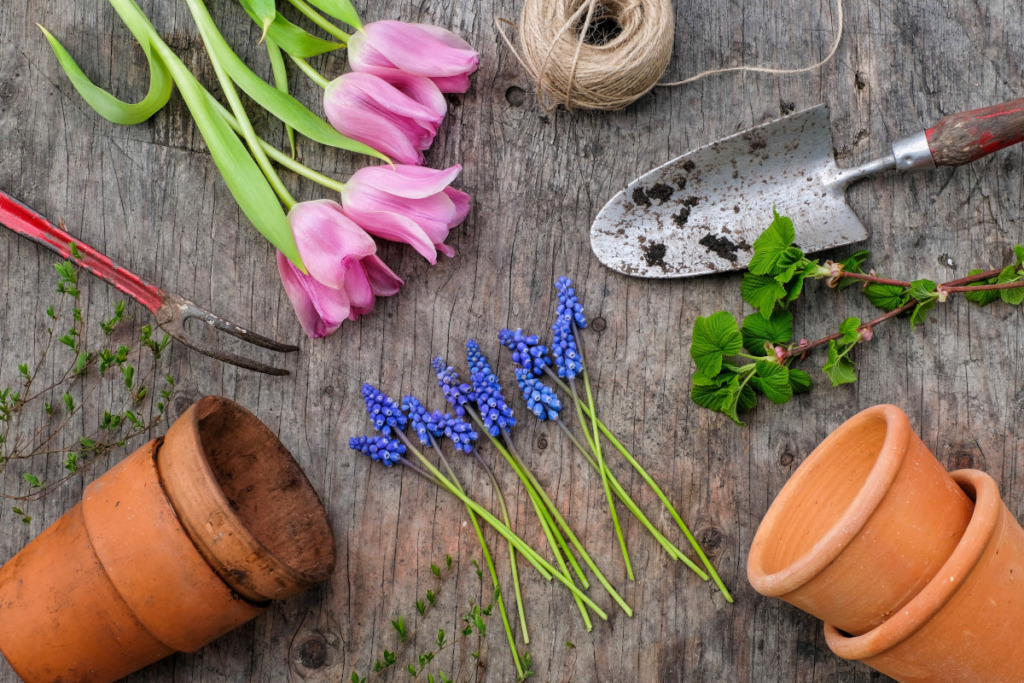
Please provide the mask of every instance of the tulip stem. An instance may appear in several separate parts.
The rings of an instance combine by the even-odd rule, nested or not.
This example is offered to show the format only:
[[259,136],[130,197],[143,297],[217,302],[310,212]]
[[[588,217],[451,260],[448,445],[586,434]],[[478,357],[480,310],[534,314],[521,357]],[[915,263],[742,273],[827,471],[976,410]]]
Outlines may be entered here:
[[[272,160],[284,167],[323,186],[340,193],[345,186],[345,184],[322,174],[296,160],[259,137],[258,139],[260,146]],[[233,115],[210,94],[208,100],[233,130],[240,135],[242,134],[241,127]]]
[[329,21],[303,0],[289,0],[290,3],[301,13],[326,32],[346,45],[351,37],[351,35],[340,29]]
[[289,55],[291,58],[307,76],[323,89],[327,88],[330,82],[318,72],[305,60],[293,55]]
[[201,0],[186,0],[207,50],[208,56],[230,106],[241,129],[241,133],[261,170],[288,211],[297,203],[274,170],[245,112],[244,107],[231,79],[222,65],[212,44],[216,39],[223,40]]

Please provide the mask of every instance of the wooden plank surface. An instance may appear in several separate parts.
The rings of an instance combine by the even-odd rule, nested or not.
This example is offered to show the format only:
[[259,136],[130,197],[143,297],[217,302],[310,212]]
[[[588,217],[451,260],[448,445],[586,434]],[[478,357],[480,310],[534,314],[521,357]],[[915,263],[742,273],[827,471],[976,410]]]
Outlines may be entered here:
[[[737,596],[734,606],[653,545],[630,516],[623,521],[638,578],[626,581],[600,485],[554,428],[523,418],[514,437],[534,470],[637,614],[631,620],[619,612],[587,634],[567,593],[522,570],[537,681],[808,681],[876,679],[879,674],[830,654],[817,621],[780,602],[758,597],[745,581],[745,563],[752,536],[775,493],[817,443],[854,412],[880,402],[900,405],[944,466],[976,466],[994,475],[1012,512],[1024,518],[1024,446],[1014,427],[1023,416],[1020,311],[999,304],[980,310],[961,300],[939,307],[925,326],[888,325],[858,355],[859,383],[833,390],[814,368],[816,389],[784,406],[761,405],[742,428],[689,402],[689,339],[694,317],[719,309],[743,311],[737,274],[668,283],[630,279],[601,267],[589,249],[589,224],[605,201],[637,174],[693,147],[823,101],[831,107],[833,140],[841,166],[884,154],[890,140],[920,129],[946,114],[1018,97],[1024,92],[1024,10],[1018,1],[929,0],[848,2],[844,40],[834,60],[817,72],[786,76],[722,74],[682,88],[658,90],[620,113],[542,113],[530,83],[498,35],[493,20],[517,17],[520,3],[357,1],[366,20],[397,18],[449,26],[481,50],[481,67],[468,94],[456,97],[427,162],[434,167],[463,164],[457,186],[472,194],[475,208],[449,240],[459,255],[432,268],[408,248],[387,244],[381,254],[407,282],[402,293],[324,341],[305,340],[278,282],[272,250],[237,210],[178,97],[149,122],[125,129],[105,122],[84,104],[63,75],[35,23],[57,35],[90,76],[125,99],[140,98],[148,78],[140,50],[108,4],[101,0],[0,3],[0,187],[54,219],[63,217],[70,231],[146,278],[259,332],[302,344],[288,378],[264,378],[174,346],[170,369],[180,379],[172,417],[204,394],[224,394],[253,410],[294,453],[327,505],[338,545],[338,569],[328,584],[270,608],[263,616],[195,653],[176,655],[129,678],[133,681],[345,681],[397,645],[390,621],[401,614],[418,630],[389,680],[406,680],[404,665],[430,647],[439,627],[454,637],[471,601],[489,603],[492,597],[470,562],[481,554],[462,506],[409,473],[380,470],[347,449],[348,437],[370,431],[358,389],[367,380],[394,396],[415,393],[431,408],[443,406],[428,363],[437,354],[464,368],[463,343],[477,337],[512,394],[511,363],[494,338],[501,326],[547,331],[554,311],[554,278],[571,275],[594,326],[584,337],[603,416],[670,494]],[[967,167],[908,177],[887,175],[851,188],[848,200],[869,228],[874,267],[891,276],[944,280],[1004,263],[1024,236],[1024,152],[1016,147]],[[738,63],[797,67],[824,56],[836,30],[836,0],[680,1],[671,79]],[[0,372],[5,380],[43,344],[54,257],[8,234],[0,239]],[[507,681],[515,676],[495,612],[483,642],[472,637],[444,650],[428,670],[469,681]],[[87,482],[128,453],[125,449],[32,507],[28,526],[0,508],[0,557],[7,559],[73,505]],[[141,2],[166,40],[207,85],[215,80],[184,2]],[[871,314],[862,300],[813,287],[795,308],[798,335],[813,339],[833,329],[838,316]],[[211,0],[211,9],[233,44],[266,74],[256,28],[228,0]],[[506,467],[498,472],[524,536],[538,548],[543,542],[523,492]],[[301,143],[303,162],[343,179],[363,160]],[[429,569],[449,553],[456,562],[426,620],[415,618],[414,602],[437,585]],[[615,463],[623,484],[665,530],[671,524],[637,476]],[[85,316],[104,316],[117,294],[100,282],[83,280]],[[492,504],[486,478],[460,461],[469,487]],[[297,97],[317,108],[317,88],[294,73]],[[345,70],[343,54],[315,62],[329,76]],[[318,188],[287,178],[299,199],[322,196]],[[259,129],[280,142],[280,129],[258,118]],[[23,482],[8,473],[3,490],[17,493]],[[61,470],[59,457],[45,465],[51,479]],[[6,663],[0,663],[0,680],[17,680]],[[501,576],[508,587],[508,565],[499,550]],[[130,304],[131,315],[145,321],[147,311]]]

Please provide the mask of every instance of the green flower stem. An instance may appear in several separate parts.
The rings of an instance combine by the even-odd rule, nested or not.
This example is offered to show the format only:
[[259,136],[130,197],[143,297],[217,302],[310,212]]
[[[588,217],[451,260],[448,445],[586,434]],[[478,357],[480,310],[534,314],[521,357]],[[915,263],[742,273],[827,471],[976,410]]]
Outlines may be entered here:
[[[467,505],[467,511],[470,517],[479,541],[492,581],[495,591],[495,599],[498,603],[499,608],[508,643],[511,651],[519,678],[523,676],[522,666],[508,619],[503,597],[493,560],[476,515]],[[432,445],[449,475],[451,481],[461,493],[465,493],[464,489],[437,443],[431,435]],[[396,432],[407,448],[415,448],[402,431],[396,429]]]
[[553,566],[545,560],[530,546],[488,511],[463,493],[459,492],[444,475],[417,451],[415,449],[411,451],[425,469],[438,479],[443,488],[466,504],[500,534],[512,543],[547,580],[556,579],[568,588],[573,595],[578,597],[603,620],[607,620],[607,614],[572,582],[571,579],[561,573]]
[[261,146],[232,81],[217,56],[212,41],[218,38],[223,39],[205,8],[202,4],[202,0],[185,0],[198,28],[212,65],[233,113],[242,131],[242,135],[261,170],[287,210],[297,203],[288,191],[274,169],[269,159]]
[[[286,94],[289,92],[287,72],[282,51],[276,42],[272,39],[268,37],[264,34],[268,56],[271,63],[275,85],[278,89]],[[296,143],[295,132],[292,126],[284,123],[286,134],[289,141],[292,159],[296,156]],[[261,145],[264,143],[261,139]]]
[[[526,622],[520,584],[518,577],[518,570],[514,547],[508,543],[511,575],[514,585],[517,609],[525,644],[529,644],[529,635]],[[473,455],[477,462],[484,468],[487,473],[498,500],[503,517],[507,526],[511,527],[511,523],[506,502],[494,472],[492,468],[479,456],[478,452],[474,448]],[[432,443],[435,439],[431,435]],[[434,444],[437,448],[436,441]]]
[[330,82],[312,67],[306,60],[290,55],[292,59],[307,76],[323,89],[326,89]]
[[[345,184],[322,174],[297,161],[264,140],[259,139],[260,146],[272,160],[284,167],[310,180],[340,193],[344,189]],[[211,96],[207,93],[210,104],[215,106],[215,108],[234,131],[241,135],[241,126],[232,114]]]
[[[598,466],[610,513],[619,543],[629,580],[635,580],[627,547],[623,536],[609,482],[611,474],[604,460],[601,447],[599,431],[596,422],[596,408],[585,364],[582,340],[574,323],[569,325],[574,337],[580,358],[588,404],[590,408],[593,436],[593,440],[588,440],[594,451]],[[570,386],[573,391],[574,399],[578,398],[575,389],[574,380],[570,377]],[[581,415],[577,416],[581,418],[581,428],[587,431]],[[575,401],[578,413],[580,412],[579,403]]]
[[[583,374],[588,403],[591,409],[591,417],[593,433],[593,438],[588,440],[593,449],[609,509],[620,547],[629,580],[635,580],[627,547],[624,539],[616,510],[609,480],[611,475],[603,456],[600,441],[599,431],[593,417],[596,413],[593,397],[588,377],[584,368]],[[570,378],[570,386],[574,393],[574,399],[578,396],[575,392],[574,380]],[[586,433],[586,423],[581,420],[581,426]],[[578,403],[574,400],[577,406],[577,410],[581,412]],[[579,342],[577,338],[577,347],[579,350]],[[582,351],[580,351],[581,360],[582,364]]]
[[[543,501],[525,474],[521,465],[498,440],[489,433],[478,414],[471,408],[467,408],[467,412],[474,421],[479,429],[486,433],[494,446],[502,453],[521,481],[528,494],[540,521],[543,531],[561,571],[572,581],[571,575],[563,558],[563,551],[569,559],[585,589],[589,588],[589,584],[568,548],[566,543],[545,506]],[[575,599],[588,632],[592,630],[593,625],[585,607],[580,600]]]
[[[589,583],[575,559],[553,519],[548,508],[550,501],[546,496],[542,499],[537,491],[539,485],[534,477],[529,473],[514,447],[507,431],[503,431],[503,435],[507,448],[503,449],[503,453],[508,461],[527,488],[534,487],[535,503],[539,512],[543,512],[547,524],[551,526],[553,533],[557,537],[563,553],[568,557],[585,590],[589,588]],[[588,632],[592,630],[592,623],[584,606],[577,599],[577,604]],[[556,551],[556,555],[562,571],[569,575],[561,554]],[[494,437],[490,437],[496,446],[500,443]]]
[[[623,488],[613,474],[610,481],[616,495],[647,529],[669,555],[675,559],[680,560],[696,573],[703,580],[708,580],[708,575],[687,557],[659,531],[655,527]],[[591,454],[560,419],[557,423],[564,433],[590,465],[596,472],[598,467]]]
[[351,35],[340,29],[316,11],[316,10],[303,0],[289,0],[290,3],[301,13],[326,32],[337,39],[342,43],[346,45]]
[[[619,605],[628,616],[633,616],[633,610],[622,598],[601,572],[564,518],[560,513],[556,505],[549,498],[543,488],[529,470],[523,467],[522,471],[530,481],[544,501],[550,511],[582,558],[608,593]],[[510,464],[518,459],[510,453]]]
[[[668,511],[701,560],[709,575],[714,581],[728,602],[733,602],[733,598],[697,541],[659,486],[629,452],[608,429],[598,417],[597,424],[600,431],[613,445],[640,475],[651,488]],[[554,382],[567,393],[571,394],[571,388],[550,369],[545,367],[545,371]],[[585,413],[590,416],[589,408],[578,399],[575,399]]]

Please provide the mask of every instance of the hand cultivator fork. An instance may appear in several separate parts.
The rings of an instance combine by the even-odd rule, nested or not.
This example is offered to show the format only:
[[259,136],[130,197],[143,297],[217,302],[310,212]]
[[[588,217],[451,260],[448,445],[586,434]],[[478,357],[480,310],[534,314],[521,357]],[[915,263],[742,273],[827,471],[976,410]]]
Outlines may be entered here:
[[209,343],[194,338],[185,330],[185,320],[196,319],[253,345],[279,352],[298,351],[298,346],[281,343],[254,333],[219,317],[177,294],[168,293],[112,262],[109,258],[79,240],[72,237],[65,231],[0,190],[0,224],[74,262],[133,298],[153,313],[160,328],[175,340],[209,357],[244,368],[272,375],[287,375],[289,370],[273,367],[220,349]]

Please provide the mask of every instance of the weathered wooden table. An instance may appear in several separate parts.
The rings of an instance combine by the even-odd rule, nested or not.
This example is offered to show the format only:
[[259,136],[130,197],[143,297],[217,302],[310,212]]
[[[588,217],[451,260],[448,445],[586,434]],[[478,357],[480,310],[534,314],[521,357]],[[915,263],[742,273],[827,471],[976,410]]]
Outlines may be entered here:
[[[875,403],[896,403],[947,468],[978,467],[994,475],[1012,512],[1024,518],[1024,447],[1016,425],[1023,417],[1020,311],[999,303],[979,310],[960,299],[939,307],[922,328],[890,323],[858,355],[859,382],[834,390],[814,368],[815,390],[782,407],[762,402],[743,429],[690,403],[688,342],[694,318],[720,308],[742,312],[738,274],[663,282],[629,279],[601,267],[589,249],[589,225],[602,204],[636,174],[679,153],[785,113],[826,102],[840,166],[862,162],[885,151],[891,139],[917,130],[947,113],[1012,99],[1024,93],[1024,9],[1019,2],[938,0],[848,2],[843,44],[832,62],[816,72],[786,76],[727,74],[679,88],[657,90],[621,113],[542,113],[522,69],[497,35],[495,18],[516,18],[520,3],[357,1],[365,18],[436,22],[468,38],[483,56],[471,91],[456,99],[427,162],[432,166],[464,165],[457,185],[473,195],[474,209],[450,240],[459,255],[432,268],[408,248],[387,244],[381,254],[407,281],[402,293],[326,340],[305,340],[278,281],[271,248],[237,210],[178,97],[150,121],[128,129],[109,124],[87,108],[68,82],[35,25],[41,23],[61,39],[89,75],[126,99],[139,98],[149,78],[140,51],[106,1],[0,3],[0,186],[140,274],[244,325],[303,346],[284,379],[256,375],[174,346],[170,366],[179,388],[170,408],[172,418],[201,395],[222,394],[243,403],[275,430],[301,463],[328,508],[338,546],[338,569],[327,584],[287,601],[196,653],[176,655],[131,677],[135,681],[349,681],[353,670],[365,675],[386,649],[399,651],[398,665],[385,680],[406,680],[405,666],[430,648],[440,627],[454,638],[471,603],[491,603],[491,589],[476,574],[479,547],[462,505],[406,471],[386,471],[347,449],[348,437],[371,431],[358,389],[367,380],[396,396],[415,392],[431,407],[443,407],[429,363],[436,354],[463,368],[465,339],[478,338],[512,395],[512,365],[494,335],[504,325],[545,333],[552,321],[555,277],[570,275],[594,324],[585,337],[603,416],[674,499],[737,597],[734,605],[654,546],[632,517],[623,516],[637,577],[626,581],[600,484],[554,428],[523,417],[514,434],[526,458],[637,614],[630,620],[599,595],[613,617],[587,634],[568,594],[523,571],[536,681],[670,681],[866,680],[880,675],[829,653],[819,622],[778,601],[759,597],[746,584],[745,563],[753,533],[774,495],[813,447],[848,416]],[[1024,236],[1024,151],[1017,147],[967,167],[911,177],[886,176],[851,188],[848,199],[870,229],[874,267],[891,276],[943,280],[1004,263]],[[836,1],[709,2],[680,1],[671,78],[738,63],[797,67],[824,56],[836,31]],[[0,232],[0,370],[6,382],[42,345],[55,258],[27,241]],[[515,673],[496,616],[485,638],[457,638],[420,676],[443,671],[455,680],[512,681]],[[103,462],[29,507],[29,525],[4,506],[0,510],[0,557],[7,559],[75,503],[85,484],[130,451],[118,448]],[[143,6],[172,47],[208,85],[215,82],[184,2],[144,2]],[[844,316],[872,314],[864,301],[814,286],[795,308],[798,336],[822,336]],[[230,40],[265,70],[255,28],[231,2],[209,3]],[[344,179],[363,161],[300,143],[301,159],[324,172]],[[522,490],[506,467],[498,476],[517,508],[515,523],[537,548],[544,544]],[[105,316],[118,293],[83,275],[84,316]],[[657,503],[638,477],[615,462],[624,485],[653,513]],[[400,648],[390,621],[402,614],[415,630],[413,643]],[[414,604],[440,585],[436,605],[421,620]],[[295,74],[297,95],[315,107],[316,88]],[[469,486],[490,503],[486,479],[466,468]],[[27,492],[19,474],[7,473],[3,491],[14,496]],[[317,63],[329,75],[344,71],[343,54]],[[430,571],[448,553],[455,562],[439,583]],[[315,198],[319,190],[288,177],[297,197]],[[52,455],[39,474],[56,479],[63,459]],[[260,119],[256,124],[280,141],[279,129]],[[128,313],[144,322],[149,313],[131,304]],[[500,552],[499,571],[508,586],[508,565]],[[654,520],[667,530],[671,521],[658,511]],[[17,680],[4,662],[0,679]]]

